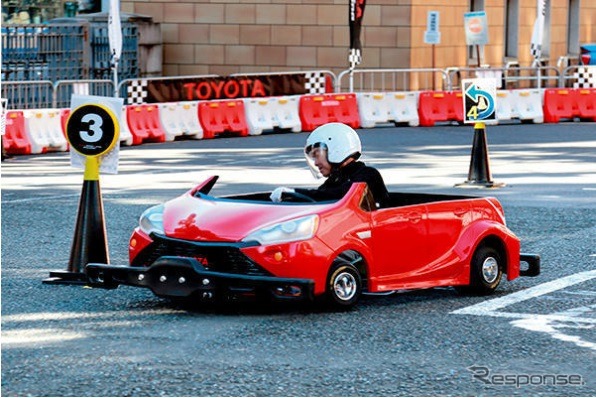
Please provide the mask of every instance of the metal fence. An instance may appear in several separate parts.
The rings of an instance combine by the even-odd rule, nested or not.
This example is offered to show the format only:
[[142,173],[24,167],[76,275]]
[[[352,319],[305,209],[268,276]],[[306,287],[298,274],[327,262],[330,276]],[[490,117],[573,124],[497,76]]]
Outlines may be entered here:
[[[21,25],[2,26],[2,65],[1,69],[2,89],[2,97],[8,99],[9,106],[13,109],[26,109],[68,105],[70,98],[68,86],[73,86],[75,80],[89,85],[89,93],[96,95],[113,95],[113,91],[108,93],[102,80],[111,78],[111,60],[107,27],[107,22],[88,21],[80,18],[56,20],[47,24]],[[131,22],[122,22],[123,48],[117,75],[122,79],[137,78],[140,72],[138,57],[138,26]],[[54,87],[60,81],[61,85]]]
[[431,68],[413,68],[411,69],[349,69],[342,72],[338,75],[335,87],[335,91],[340,92],[344,91],[353,92],[378,92],[401,91],[440,90],[447,89],[448,81],[447,73],[443,69]]
[[43,80],[33,81],[2,82],[1,89],[2,98],[8,100],[8,109],[30,109],[53,108],[53,96],[54,88],[53,81]]
[[[439,90],[458,90],[461,85],[461,79],[470,78],[491,77],[497,79],[499,89],[566,87],[581,88],[596,87],[596,66],[573,65],[560,71],[553,67],[468,68],[430,69],[372,69],[353,70],[352,92],[377,92]],[[1,87],[1,97],[8,100],[7,109],[65,108],[70,106],[70,98],[73,93],[103,96],[113,96],[115,88],[111,79],[73,79],[54,82],[47,80],[25,81],[3,81]],[[331,71],[318,71],[243,73],[235,74],[230,76],[249,76],[280,75],[300,73],[314,73],[323,76],[321,85],[330,80],[334,83],[336,92],[346,92],[348,87],[347,77],[351,71],[343,72],[336,77]],[[130,91],[141,81],[163,81],[181,79],[193,79],[216,78],[221,76],[214,75],[176,76],[122,80],[117,86],[120,98],[130,99],[131,95]]]
[[555,87],[559,86],[561,82],[561,72],[555,67],[544,66],[536,67],[530,67],[511,66],[507,67],[473,68],[448,68],[448,90],[456,90],[460,88],[462,79],[485,78],[494,78],[497,82],[497,89],[504,89],[539,88]]
[[112,80],[103,79],[101,80],[66,80],[57,82],[53,88],[53,108],[69,108],[72,94],[91,95],[109,97],[114,96],[114,84]]

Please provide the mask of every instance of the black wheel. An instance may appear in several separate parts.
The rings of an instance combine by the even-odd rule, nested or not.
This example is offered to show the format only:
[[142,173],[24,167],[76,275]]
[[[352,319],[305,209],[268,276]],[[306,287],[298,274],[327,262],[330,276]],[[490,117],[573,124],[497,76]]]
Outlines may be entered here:
[[498,286],[501,280],[503,272],[503,260],[501,255],[498,251],[491,247],[486,246],[482,246],[477,249],[472,258],[470,271],[471,273],[470,286],[457,289],[463,292],[481,295],[485,295],[493,293]]
[[327,283],[326,295],[327,303],[336,309],[348,309],[353,307],[359,299],[362,293],[362,280],[359,272],[356,267],[346,262],[340,261],[333,265],[330,271]]

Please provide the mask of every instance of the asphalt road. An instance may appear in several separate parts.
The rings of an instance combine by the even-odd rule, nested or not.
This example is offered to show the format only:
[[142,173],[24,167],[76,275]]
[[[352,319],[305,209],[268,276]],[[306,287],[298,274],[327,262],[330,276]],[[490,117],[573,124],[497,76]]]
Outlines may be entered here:
[[[542,275],[503,283],[492,297],[465,297],[448,288],[401,292],[388,296],[365,297],[353,312],[333,313],[309,306],[256,307],[250,305],[188,308],[177,306],[145,290],[123,287],[113,291],[41,284],[51,271],[67,269],[83,172],[70,167],[68,153],[13,158],[2,163],[2,254],[2,396],[357,396],[447,395],[482,396],[596,396],[596,123],[565,123],[556,125],[506,125],[487,128],[493,179],[507,185],[498,189],[465,189],[453,187],[467,178],[473,132],[470,126],[439,126],[432,128],[381,128],[360,131],[367,163],[378,166],[391,191],[455,192],[498,197],[504,205],[509,227],[522,239],[522,250],[542,255]],[[179,195],[209,175],[222,176],[212,193],[218,195],[273,189],[277,186],[315,186],[301,153],[306,134],[283,133],[252,137],[151,144],[121,149],[119,174],[101,176],[111,264],[126,263],[128,238],[143,209]]]

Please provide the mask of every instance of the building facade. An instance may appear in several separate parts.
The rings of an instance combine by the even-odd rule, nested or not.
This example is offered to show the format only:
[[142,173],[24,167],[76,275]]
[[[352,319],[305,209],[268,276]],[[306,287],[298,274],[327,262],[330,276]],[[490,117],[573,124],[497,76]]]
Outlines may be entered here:
[[[441,68],[477,65],[501,66],[511,61],[523,66],[531,65],[530,43],[539,3],[547,1],[544,33],[543,64],[556,65],[564,56],[577,60],[580,44],[596,42],[596,1],[590,0],[368,0],[364,12],[361,35],[363,60],[359,68]],[[163,75],[167,76],[240,73],[324,69],[337,73],[348,68],[349,27],[348,22],[349,0],[141,0],[121,0],[121,12],[146,15],[161,25],[163,48]],[[478,50],[465,44],[464,13],[483,9],[487,15],[489,43]],[[15,3],[24,0],[9,0],[3,3],[3,23],[29,23],[40,22],[33,16],[42,14],[40,9],[14,7]],[[428,11],[438,11],[440,42],[433,46],[424,42]],[[43,0],[48,12],[52,11],[54,16],[67,9],[67,3]],[[95,10],[88,0],[78,2],[78,10]],[[33,8],[36,1],[30,0],[26,3]]]

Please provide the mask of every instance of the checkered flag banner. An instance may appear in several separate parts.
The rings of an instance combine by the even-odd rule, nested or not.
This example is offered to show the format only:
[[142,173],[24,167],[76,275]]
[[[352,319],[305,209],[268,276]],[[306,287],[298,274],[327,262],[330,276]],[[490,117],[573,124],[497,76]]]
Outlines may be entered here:
[[352,68],[356,65],[361,63],[362,59],[361,50],[359,49],[355,49],[351,48],[349,52],[349,61],[350,65]]
[[310,94],[324,94],[326,91],[326,79],[324,73],[318,72],[309,72],[305,74],[305,91]]
[[533,59],[537,61],[541,58],[542,54],[542,49],[544,29],[544,25],[547,3],[548,0],[537,0],[537,16],[534,24],[530,48],[531,55]]
[[350,67],[353,68],[362,61],[362,47],[360,39],[362,23],[362,20],[366,3],[366,0],[349,0],[349,16],[350,38],[350,50],[348,60],[349,58]]
[[596,66],[579,66],[577,72],[573,74],[575,81],[573,84],[573,88],[596,88]]
[[147,87],[148,83],[146,79],[135,80],[131,81],[127,87],[127,104],[140,104],[144,103],[148,95]]

